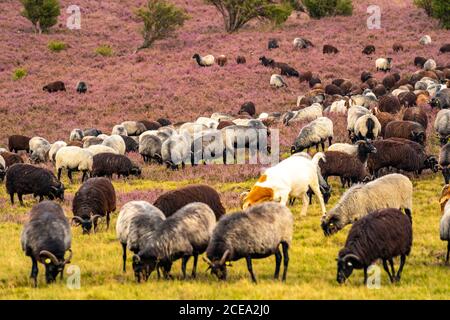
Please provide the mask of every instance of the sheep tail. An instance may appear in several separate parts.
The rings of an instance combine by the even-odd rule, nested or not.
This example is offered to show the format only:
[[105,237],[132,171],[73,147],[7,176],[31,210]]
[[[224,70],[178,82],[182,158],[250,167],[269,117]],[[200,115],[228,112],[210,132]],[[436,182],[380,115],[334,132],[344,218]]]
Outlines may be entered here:
[[323,160],[321,161],[326,162],[326,158],[324,153],[322,152],[317,152],[312,159],[312,161],[317,167],[319,164],[320,160]]

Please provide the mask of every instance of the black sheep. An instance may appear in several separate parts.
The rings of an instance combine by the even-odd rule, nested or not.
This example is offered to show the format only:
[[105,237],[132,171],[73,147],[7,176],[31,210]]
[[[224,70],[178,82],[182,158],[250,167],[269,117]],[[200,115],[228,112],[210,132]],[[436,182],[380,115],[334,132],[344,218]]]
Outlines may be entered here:
[[142,120],[138,122],[142,123],[145,126],[147,130],[156,130],[160,128],[161,126],[161,124],[159,122],[146,120]]
[[97,228],[98,219],[102,217],[106,217],[107,229],[109,228],[110,214],[116,210],[116,195],[115,190],[111,182],[106,178],[91,178],[84,182],[83,184],[75,194],[72,205],[73,216],[73,222],[82,226],[83,233],[89,233],[94,225],[94,233]]
[[384,134],[384,138],[388,138],[395,137],[407,139],[411,140],[424,145],[426,138],[426,133],[424,127],[419,123],[412,121],[398,120],[400,121],[392,121],[387,124],[385,128]]
[[343,96],[344,94],[343,90],[337,85],[333,84],[328,84],[325,88],[325,93],[329,95],[339,95]]
[[270,58],[266,58],[265,56],[261,56],[259,59],[261,62],[263,66],[268,67],[273,67],[275,62],[274,60]]
[[254,103],[250,101],[242,104],[238,113],[239,114],[245,113],[244,112],[248,114],[252,117],[254,117],[256,113],[256,108]]
[[43,91],[46,91],[50,93],[60,91],[66,91],[66,89],[64,83],[61,81],[57,81],[50,83],[46,85],[43,87]]
[[401,105],[406,107],[408,108],[416,105],[417,96],[413,93],[415,92],[407,91],[409,92],[404,92],[400,93],[398,97]]
[[278,40],[276,39],[269,39],[268,44],[268,48],[269,50],[279,48]]
[[426,58],[418,56],[419,57],[415,57],[414,61],[414,65],[419,67],[422,68],[423,68],[424,65],[427,60]]
[[87,92],[87,85],[86,83],[81,81],[77,85],[76,91],[81,94],[82,92],[83,94]]
[[327,44],[323,46],[323,54],[336,54],[340,51],[335,47]]
[[[21,237],[21,246],[26,255],[30,257],[32,261],[32,266],[31,277],[34,281],[34,286],[37,287],[38,266],[38,262],[44,264],[46,281],[48,284],[54,282],[60,273],[62,279],[65,265],[69,263],[72,257],[71,244],[71,232],[69,223],[62,208],[58,204],[48,201],[34,205],[29,215],[29,220],[25,225]],[[70,252],[68,258],[64,258],[66,251]]]
[[132,137],[121,135],[125,143],[126,147],[126,153],[133,152],[137,152],[139,148],[139,146],[138,142],[135,141]]
[[246,58],[243,56],[237,56],[236,61],[237,64],[245,64],[246,62]]
[[384,112],[388,112],[394,114],[400,111],[401,107],[401,105],[399,99],[395,96],[391,94],[389,94],[382,96],[379,100],[378,107],[379,111]]
[[387,75],[387,76],[383,78],[382,83],[384,87],[388,90],[391,90],[395,85],[397,81],[395,76],[393,75]]
[[193,185],[166,192],[159,196],[153,204],[158,208],[168,217],[175,213],[178,210],[188,204],[194,202],[201,202],[206,204],[214,211],[217,221],[225,214],[225,209],[221,203],[220,196],[216,190],[209,186],[200,184],[198,185]]
[[321,81],[319,77],[315,76],[313,76],[309,81],[309,87],[312,88],[317,84],[321,84]]
[[8,137],[8,146],[10,151],[13,152],[26,151],[27,153],[30,151],[29,146],[29,142],[31,138],[26,136],[20,135],[12,135]]
[[373,45],[368,45],[363,49],[362,53],[368,55],[375,53],[375,46]]
[[366,71],[363,71],[361,74],[360,78],[363,83],[367,81],[369,79],[373,77],[371,73]]
[[10,195],[11,203],[14,204],[14,194],[17,193],[21,205],[23,206],[23,202],[22,195],[32,194],[36,197],[40,197],[39,201],[43,201],[44,197],[48,197],[51,201],[57,198],[64,200],[64,185],[58,181],[54,174],[49,170],[28,164],[15,164],[8,168],[6,176],[6,189],[8,194]]
[[[337,262],[337,279],[338,283],[344,283],[352,273],[354,269],[364,269],[364,284],[367,284],[367,270],[369,266],[379,259],[383,260],[383,267],[388,274],[391,282],[400,281],[402,271],[407,257],[410,253],[412,244],[413,233],[412,232],[412,219],[410,215],[403,214],[402,211],[395,208],[379,209],[371,213],[358,220],[353,224],[346,241],[345,247],[339,251]],[[395,273],[393,258],[400,256],[400,266],[396,275]],[[390,263],[391,271],[389,271],[387,262]]]
[[299,72],[292,67],[285,63],[280,63],[276,62],[274,65],[275,67],[280,68],[280,71],[281,75],[285,75],[289,77],[299,77]]
[[449,53],[450,51],[450,43],[448,44],[446,44],[441,47],[440,50],[441,53]]
[[108,176],[106,177],[112,178],[113,174],[117,174],[120,179],[121,174],[122,176],[127,177],[130,175],[141,176],[141,169],[137,166],[126,156],[112,153],[101,153],[93,156],[93,167],[92,176],[97,177]]
[[172,123],[169,119],[163,118],[159,118],[157,121],[162,127],[171,125]]
[[0,155],[1,156],[4,158],[6,167],[5,169],[6,169],[14,164],[19,163],[24,163],[24,162],[20,155],[16,154],[17,153],[5,152],[1,152]]

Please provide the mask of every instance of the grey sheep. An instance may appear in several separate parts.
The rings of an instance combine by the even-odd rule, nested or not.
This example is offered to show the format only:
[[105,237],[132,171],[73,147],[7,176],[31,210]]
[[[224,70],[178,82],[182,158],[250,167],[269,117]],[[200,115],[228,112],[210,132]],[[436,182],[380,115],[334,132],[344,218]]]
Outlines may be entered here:
[[439,91],[433,99],[432,98],[431,105],[432,107],[436,107],[442,109],[446,109],[450,108],[450,88],[448,89],[443,89]]
[[184,169],[186,163],[189,158],[190,152],[190,143],[187,134],[174,134],[167,139],[161,146],[161,155],[163,163],[165,163],[168,168],[175,170],[179,168],[179,164]]
[[154,160],[160,164],[162,164],[162,160],[161,153],[162,142],[160,138],[156,135],[150,134],[140,135],[139,144],[139,154],[143,157],[144,162],[148,163],[152,160]]
[[446,109],[442,109],[444,110],[440,110],[436,116],[434,124],[434,128],[437,133],[438,133],[440,140],[440,142],[441,146],[447,143],[450,135],[450,110]]
[[445,184],[448,184],[450,181],[450,143],[447,143],[441,148],[439,156],[439,168],[442,172],[442,174],[444,178]]
[[73,129],[70,134],[69,141],[82,141],[83,137],[84,139],[84,134],[82,130],[80,129]]
[[329,118],[325,117],[320,117],[310,123],[302,128],[299,134],[295,140],[291,149],[291,153],[301,152],[305,149],[309,150],[310,147],[315,146],[317,151],[319,150],[318,146],[321,145],[324,152],[325,150],[325,141],[329,140],[328,141],[330,147],[333,137],[333,122]]

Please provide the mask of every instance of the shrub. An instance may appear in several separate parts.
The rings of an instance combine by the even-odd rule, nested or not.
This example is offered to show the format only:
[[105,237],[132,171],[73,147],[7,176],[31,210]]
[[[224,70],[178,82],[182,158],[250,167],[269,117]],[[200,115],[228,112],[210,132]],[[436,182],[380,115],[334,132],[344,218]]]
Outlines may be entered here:
[[50,27],[54,26],[57,22],[57,18],[60,14],[60,8],[58,0],[21,0],[23,6],[23,10],[21,14],[26,18],[31,21],[36,31],[40,33],[47,32]]
[[113,49],[108,45],[101,45],[95,49],[95,53],[102,56],[107,57],[109,57],[113,55]]
[[450,29],[450,0],[414,0],[414,4],[420,8],[424,9],[428,16],[434,17],[439,20],[442,27],[446,29]]
[[305,6],[306,10],[311,17],[317,19],[324,18],[322,17],[328,16],[343,15],[347,16],[352,14],[353,8],[351,0],[303,0],[303,5]]
[[48,44],[48,49],[51,51],[55,52],[59,52],[66,49],[67,47],[67,46],[64,42],[58,41],[50,41]]
[[176,29],[184,24],[184,23],[189,17],[183,10],[178,8],[174,5],[163,0],[149,0],[146,6],[137,10],[136,15],[144,24],[142,31],[142,33],[144,40],[142,45],[137,50],[148,48],[156,41],[167,38],[173,35]]
[[224,21],[226,31],[231,33],[238,30],[250,21],[257,18],[273,22],[278,25],[286,21],[292,12],[292,7],[288,0],[280,4],[275,3],[270,0],[206,0],[207,3],[214,5],[221,14]]
[[14,70],[12,77],[13,80],[16,81],[21,79],[27,75],[27,73],[26,69],[22,68],[18,68]]
[[414,4],[419,7],[423,9],[424,9],[428,16],[431,16],[432,14],[432,4],[433,0],[414,0]]

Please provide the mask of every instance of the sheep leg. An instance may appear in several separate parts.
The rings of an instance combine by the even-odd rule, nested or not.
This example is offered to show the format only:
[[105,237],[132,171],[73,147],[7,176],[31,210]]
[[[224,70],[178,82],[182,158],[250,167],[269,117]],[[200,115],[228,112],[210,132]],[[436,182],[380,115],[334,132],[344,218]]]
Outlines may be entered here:
[[324,201],[322,194],[320,190],[320,186],[319,186],[318,182],[317,182],[312,185],[310,185],[310,186],[312,190],[316,196],[317,197],[318,197],[322,212],[323,216],[326,212],[326,209]]
[[70,169],[68,169],[68,176],[71,183],[73,183],[72,174],[72,170]]
[[107,232],[109,230],[110,218],[110,214],[108,211],[106,214],[106,222],[107,228],[106,227]]
[[126,252],[127,245],[123,243],[122,242],[123,256],[123,270],[124,274],[126,271],[126,261],[127,257]]
[[62,168],[59,168],[57,172],[57,177],[59,182],[61,180]]
[[196,278],[196,272],[198,260],[198,254],[194,254],[193,257],[194,259],[192,273],[192,278]]
[[394,263],[394,262],[392,258],[390,259],[389,260],[389,261],[391,269],[391,273],[394,279],[394,283],[396,279],[395,276],[396,272],[395,274]]
[[322,150],[325,151],[325,142],[323,141],[321,141]]
[[400,266],[397,273],[396,277],[396,281],[399,282],[401,278],[401,274],[406,261],[406,257],[405,255],[401,255],[400,262]]
[[393,282],[393,277],[390,272],[387,264],[387,260],[383,259],[383,266],[385,271],[387,272],[391,282]]
[[253,272],[252,263],[251,257],[247,256],[246,258],[247,266],[249,272],[251,276],[253,282],[256,283],[257,283],[256,277],[255,276]]
[[302,196],[302,207],[300,215],[302,216],[306,216],[309,203],[309,199],[307,194],[305,192]]
[[83,171],[82,180],[83,183],[86,179],[87,177],[87,171]]
[[36,288],[37,287],[37,283],[38,269],[37,260],[33,257],[31,257],[32,261],[32,268],[30,278],[33,279],[34,283],[34,287]]
[[332,144],[332,140],[333,138],[332,137],[328,137],[329,146],[333,145]]
[[449,264],[450,252],[450,241],[448,241],[447,253],[446,260],[446,264]]
[[18,194],[19,201],[21,206],[25,206],[24,205],[22,197],[23,195],[22,194]]
[[11,204],[14,205],[14,193],[11,193],[10,196]]
[[182,269],[183,279],[186,279],[186,266],[188,261],[190,257],[191,256],[183,256],[182,261]]
[[368,268],[366,267],[364,267],[364,285],[367,285],[368,276],[367,271]]
[[280,268],[282,257],[279,247],[277,247],[275,253],[276,266],[274,275],[274,279],[278,280],[279,276]]
[[289,260],[289,256],[288,251],[289,248],[287,243],[282,243],[283,255],[284,263],[284,267],[282,279],[283,282],[286,281],[287,272]]
[[63,280],[64,272],[64,266],[62,266],[60,273],[60,280],[62,281]]

